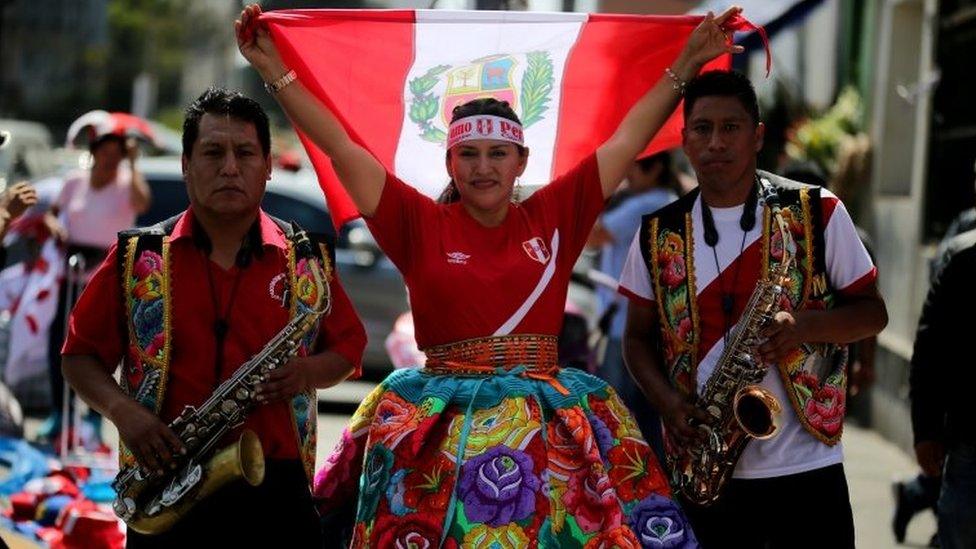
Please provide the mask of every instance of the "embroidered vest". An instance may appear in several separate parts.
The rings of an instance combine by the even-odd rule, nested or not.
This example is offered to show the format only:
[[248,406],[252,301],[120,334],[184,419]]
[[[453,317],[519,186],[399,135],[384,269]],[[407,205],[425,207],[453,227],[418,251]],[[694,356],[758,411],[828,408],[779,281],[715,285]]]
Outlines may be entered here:
[[[696,189],[672,204],[642,219],[640,238],[641,251],[648,268],[660,320],[664,363],[672,385],[684,394],[695,394],[700,331],[695,278],[692,208],[699,193]],[[832,344],[804,344],[776,366],[797,417],[809,433],[826,444],[834,445],[841,437],[846,400],[846,347]],[[760,170],[758,175],[779,194],[783,216],[797,246],[796,259],[790,271],[790,282],[781,305],[784,310],[828,309],[833,306],[835,297],[826,269],[820,188],[794,182]],[[782,238],[767,206],[763,208],[761,245],[763,277],[768,277],[782,258]]]
[[[123,390],[145,407],[158,414],[165,397],[172,351],[172,291],[170,272],[170,236],[181,214],[150,227],[119,232],[118,251],[121,287],[125,306],[125,317],[128,342],[120,383]],[[292,318],[304,308],[314,305],[316,287],[308,262],[319,261],[327,283],[332,279],[332,246],[317,234],[308,236],[318,242],[318,251],[311,257],[297,257],[293,237],[299,228],[271,217],[288,238],[287,257],[289,285],[289,313]],[[293,427],[301,459],[310,484],[314,474],[316,444],[317,398],[314,389],[293,397],[290,403]],[[298,356],[305,356],[311,351],[318,334],[317,327],[306,335],[298,352]],[[131,453],[120,441],[120,458],[124,465],[135,462]]]

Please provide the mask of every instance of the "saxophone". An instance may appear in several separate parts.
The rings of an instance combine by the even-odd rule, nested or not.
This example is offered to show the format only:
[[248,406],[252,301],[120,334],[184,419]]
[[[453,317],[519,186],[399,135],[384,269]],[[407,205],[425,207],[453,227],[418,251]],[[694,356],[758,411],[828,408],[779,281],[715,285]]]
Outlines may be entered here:
[[[166,531],[187,514],[194,504],[212,494],[225,485],[241,478],[254,487],[264,480],[265,467],[263,450],[257,434],[245,429],[238,440],[222,448],[217,447],[224,437],[243,423],[248,413],[255,405],[255,389],[274,370],[285,365],[298,351],[302,339],[331,308],[331,297],[322,270],[317,261],[309,261],[318,296],[314,307],[302,310],[254,356],[238,368],[230,378],[220,384],[213,394],[199,407],[188,406],[169,426],[182,442],[187,453],[174,458],[176,466],[169,471],[159,474],[136,465],[125,466],[118,474],[112,484],[117,496],[113,503],[114,512],[134,531],[145,534],[156,534]],[[296,251],[301,250],[311,256],[311,247],[306,234],[300,231],[294,238]]]
[[793,241],[771,192],[762,185],[766,198],[783,240],[783,257],[776,271],[759,281],[748,302],[696,404],[707,413],[708,420],[694,424],[703,436],[671,458],[672,485],[690,501],[699,505],[707,505],[717,501],[721,489],[730,477],[747,442],[752,438],[762,440],[776,436],[781,422],[782,405],[771,392],[759,385],[768,371],[758,356],[758,347],[762,342],[761,333],[777,312],[788,281],[788,271],[793,260]]

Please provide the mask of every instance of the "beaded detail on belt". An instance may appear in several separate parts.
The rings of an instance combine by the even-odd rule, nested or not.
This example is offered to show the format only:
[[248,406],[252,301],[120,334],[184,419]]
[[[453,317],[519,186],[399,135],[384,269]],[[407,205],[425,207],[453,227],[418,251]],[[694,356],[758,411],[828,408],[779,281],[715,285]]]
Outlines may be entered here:
[[431,374],[440,375],[485,376],[510,372],[532,379],[547,381],[562,394],[568,394],[568,390],[555,378],[559,371],[558,360],[558,338],[553,335],[520,334],[514,335],[479,338],[431,347],[424,349],[427,359],[424,371]]

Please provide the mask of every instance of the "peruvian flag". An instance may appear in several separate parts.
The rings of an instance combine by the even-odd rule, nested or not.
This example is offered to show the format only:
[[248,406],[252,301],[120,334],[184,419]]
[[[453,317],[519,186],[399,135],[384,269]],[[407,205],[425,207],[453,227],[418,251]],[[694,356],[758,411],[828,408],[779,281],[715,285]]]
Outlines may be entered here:
[[[609,138],[631,106],[664,75],[664,69],[674,61],[702,16],[646,16],[563,13],[423,10],[285,10],[264,13],[259,20],[267,25],[285,63],[296,71],[302,83],[335,112],[352,136],[374,154],[387,169],[428,196],[437,196],[448,182],[445,167],[445,138],[453,107],[472,99],[489,96],[508,101],[522,120],[531,154],[522,182],[527,185],[543,185],[570,168]],[[321,182],[336,227],[359,214],[338,182],[327,157],[299,132]],[[680,145],[682,121],[680,106],[648,147],[647,154]],[[713,61],[705,70],[730,67],[729,55]]]

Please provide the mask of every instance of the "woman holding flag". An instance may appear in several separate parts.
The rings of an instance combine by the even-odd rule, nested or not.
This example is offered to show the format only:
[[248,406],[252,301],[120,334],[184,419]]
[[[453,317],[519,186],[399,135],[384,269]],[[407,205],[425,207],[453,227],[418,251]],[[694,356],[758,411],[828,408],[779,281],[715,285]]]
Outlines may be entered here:
[[428,356],[425,368],[394,371],[359,407],[334,454],[316,477],[316,495],[324,500],[322,511],[331,512],[358,494],[352,537],[352,547],[434,546],[447,547],[527,547],[534,541],[544,547],[695,547],[698,542],[672,500],[665,476],[622,401],[603,381],[575,369],[559,369],[556,362],[557,341],[571,270],[605,201],[678,104],[684,84],[714,57],[742,50],[731,43],[729,26],[740,8],[705,17],[659,82],[632,107],[611,138],[575,167],[520,203],[516,180],[526,168],[529,154],[518,117],[506,102],[483,98],[455,107],[447,136],[446,165],[454,202],[438,204],[392,175],[368,150],[355,141],[336,115],[303,86],[283,62],[266,29],[259,25],[260,8],[252,4],[235,24],[240,51],[260,74],[291,119],[312,142],[328,155],[340,180],[382,248],[399,269],[409,287],[418,343]]

